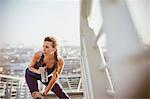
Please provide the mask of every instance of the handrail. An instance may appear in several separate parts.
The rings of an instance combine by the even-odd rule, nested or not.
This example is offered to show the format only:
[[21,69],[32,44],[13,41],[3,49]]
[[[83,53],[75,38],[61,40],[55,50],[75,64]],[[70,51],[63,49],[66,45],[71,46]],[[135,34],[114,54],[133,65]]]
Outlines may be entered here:
[[[27,98],[31,97],[29,90],[25,81],[24,77],[12,77],[14,76],[0,74],[0,99],[10,99],[14,97],[17,99],[29,99]],[[67,82],[68,83],[70,87],[68,88],[70,89],[65,91],[68,92],[83,92],[81,85],[83,85],[80,83],[82,83],[81,79],[81,75],[77,74],[72,74],[74,75],[61,75],[59,80],[57,81],[61,81],[59,82],[63,84],[62,85]],[[61,86],[64,87],[66,86]],[[4,81],[3,79],[4,77]],[[67,85],[66,87],[68,87]]]
[[22,80],[24,78],[20,77],[16,77],[8,75],[0,74],[0,79],[1,77],[6,78],[18,80]]

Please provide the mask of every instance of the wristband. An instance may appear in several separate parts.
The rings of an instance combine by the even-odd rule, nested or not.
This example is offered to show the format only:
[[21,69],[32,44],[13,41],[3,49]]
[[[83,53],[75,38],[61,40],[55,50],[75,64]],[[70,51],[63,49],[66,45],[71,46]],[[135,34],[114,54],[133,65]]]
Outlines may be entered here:
[[45,96],[44,92],[40,94],[43,96]]

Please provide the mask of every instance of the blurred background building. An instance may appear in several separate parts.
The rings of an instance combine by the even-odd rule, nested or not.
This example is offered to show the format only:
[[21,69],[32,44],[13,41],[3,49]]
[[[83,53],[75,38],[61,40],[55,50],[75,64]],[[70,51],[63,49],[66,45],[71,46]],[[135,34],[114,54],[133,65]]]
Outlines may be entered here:
[[[21,77],[24,76],[24,72],[26,68],[27,68],[29,63],[30,63],[32,58],[34,54],[37,50],[34,49],[36,48],[28,48],[24,47],[24,45],[19,44],[16,48],[10,47],[9,43],[7,46],[8,47],[4,47],[0,49],[0,67],[0,72],[1,74],[5,74],[15,76]],[[67,75],[70,74],[81,74],[80,67],[80,50],[79,46],[62,46],[64,47],[60,47],[59,54],[64,58],[65,62],[65,68],[63,72],[62,73]]]

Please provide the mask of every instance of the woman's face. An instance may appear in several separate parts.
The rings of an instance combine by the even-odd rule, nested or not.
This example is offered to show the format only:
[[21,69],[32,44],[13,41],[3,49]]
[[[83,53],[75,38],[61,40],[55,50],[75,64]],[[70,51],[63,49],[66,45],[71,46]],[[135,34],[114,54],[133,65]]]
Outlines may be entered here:
[[45,56],[46,55],[50,55],[54,53],[55,52],[55,48],[52,47],[52,42],[46,41],[44,41],[43,48]]

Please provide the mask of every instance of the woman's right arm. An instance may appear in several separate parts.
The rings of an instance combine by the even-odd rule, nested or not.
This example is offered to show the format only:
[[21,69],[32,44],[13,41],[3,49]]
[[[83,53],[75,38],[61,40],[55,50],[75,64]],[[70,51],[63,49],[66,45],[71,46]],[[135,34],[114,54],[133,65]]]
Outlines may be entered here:
[[28,69],[29,67],[29,70],[35,73],[40,74],[39,70],[35,68],[36,63],[39,59],[41,55],[40,52],[36,52],[33,57],[31,63],[30,62]]

